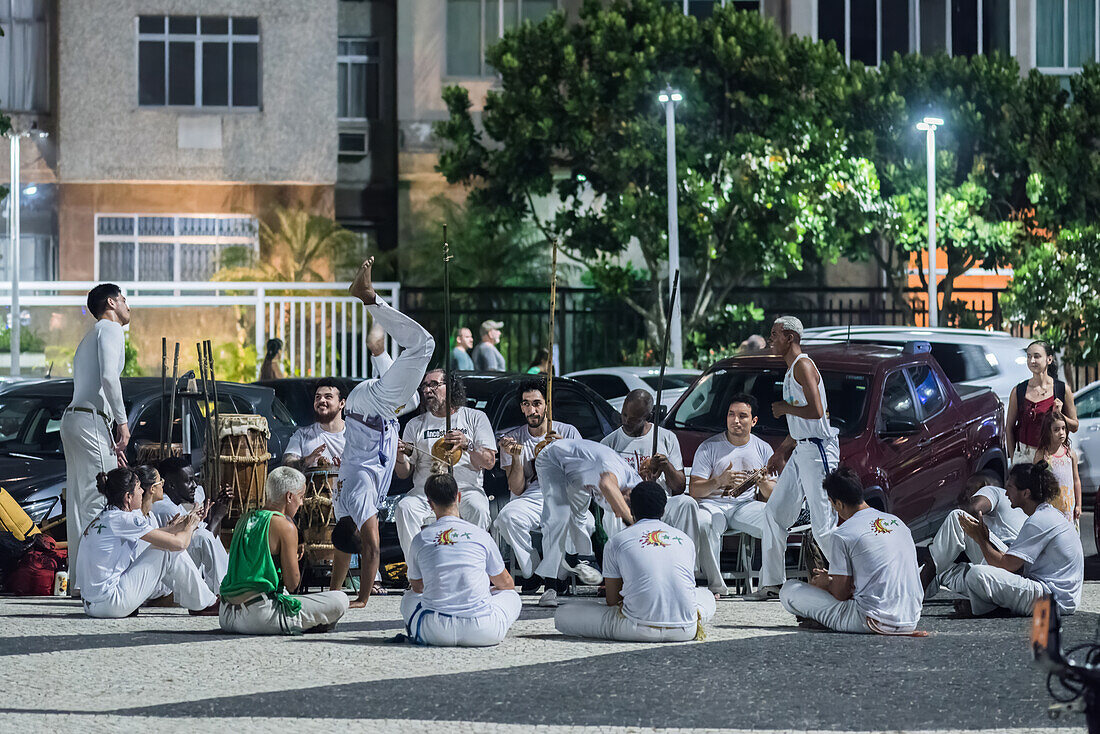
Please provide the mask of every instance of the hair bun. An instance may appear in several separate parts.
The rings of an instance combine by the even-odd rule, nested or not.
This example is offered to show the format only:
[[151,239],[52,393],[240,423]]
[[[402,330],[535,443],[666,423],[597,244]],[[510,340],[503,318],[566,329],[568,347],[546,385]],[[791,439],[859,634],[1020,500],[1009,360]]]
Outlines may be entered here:
[[1050,467],[1049,463],[1045,460],[1041,460],[1033,464],[1033,471],[1040,473],[1048,471]]
[[99,493],[105,496],[107,495],[108,483],[108,474],[104,472],[101,472],[96,475],[96,488]]

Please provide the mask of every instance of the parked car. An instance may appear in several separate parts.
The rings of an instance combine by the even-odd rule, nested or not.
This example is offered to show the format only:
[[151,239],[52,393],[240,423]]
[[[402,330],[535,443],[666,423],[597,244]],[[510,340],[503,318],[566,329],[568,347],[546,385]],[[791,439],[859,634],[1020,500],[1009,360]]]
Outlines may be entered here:
[[[1008,464],[1005,455],[1002,405],[990,389],[951,384],[925,343],[916,342],[900,347],[865,344],[809,344],[804,348],[822,372],[831,424],[839,430],[841,460],[859,473],[865,485],[867,503],[900,516],[918,540],[930,538],[956,504],[970,474],[982,469],[1004,478]],[[756,433],[776,447],[787,434],[786,418],[774,419],[769,406],[782,398],[782,384],[786,366],[781,356],[754,354],[722,360],[708,370],[679,400],[662,424],[678,433],[685,464],[690,466],[699,443],[724,429],[729,397],[742,392],[753,395],[761,407]]]
[[[655,396],[660,372],[658,367],[608,367],[568,373],[566,376],[591,388],[612,405],[616,410],[620,410],[626,395],[635,389],[643,389]],[[702,372],[698,370],[681,368],[666,368],[661,401],[664,406],[671,407],[683,393]]]
[[[582,437],[598,441],[621,425],[619,412],[593,390],[582,384],[567,378],[554,378],[552,394],[554,419],[574,425]],[[531,375],[484,372],[463,372],[462,376],[466,387],[468,406],[486,412],[496,437],[525,422],[519,407],[519,387]],[[401,561],[402,556],[393,519],[393,513],[398,502],[412,487],[411,479],[400,480],[395,474],[390,493],[379,511],[382,563]],[[484,488],[491,501],[494,516],[509,498],[506,478],[497,458],[496,466],[484,473]]]
[[903,345],[911,341],[927,341],[931,346],[932,353],[950,382],[955,384],[991,388],[1006,407],[1012,388],[1021,381],[1030,378],[1031,374],[1026,365],[1026,349],[1031,340],[1011,336],[1007,332],[948,328],[920,328],[889,326],[854,326],[849,327],[818,327],[806,329],[803,336],[803,345],[818,340],[849,340],[853,343],[867,343]]
[[1089,506],[1100,482],[1100,380],[1083,387],[1074,397],[1075,404],[1080,424],[1078,431],[1070,434],[1071,444],[1078,455],[1078,465],[1082,488],[1084,506]]
[[[36,523],[63,514],[61,495],[65,485],[65,464],[60,434],[62,413],[72,400],[72,379],[58,379],[13,386],[0,394],[0,485],[7,489]],[[292,418],[270,388],[226,382],[217,382],[219,412],[259,414],[267,418],[270,430],[269,449],[273,457],[280,456],[295,426]],[[128,462],[135,464],[142,444],[160,443],[162,384],[160,378],[122,378],[121,383],[131,434],[127,455]],[[185,425],[193,465],[201,468],[204,425],[201,421],[201,397],[184,395],[178,398],[172,441],[182,444]]]

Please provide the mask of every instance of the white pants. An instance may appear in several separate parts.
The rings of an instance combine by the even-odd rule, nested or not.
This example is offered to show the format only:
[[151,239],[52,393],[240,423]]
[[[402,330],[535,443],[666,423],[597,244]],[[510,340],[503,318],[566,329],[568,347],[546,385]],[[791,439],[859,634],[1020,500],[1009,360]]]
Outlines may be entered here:
[[[984,556],[978,544],[963,531],[960,519],[966,513],[962,510],[956,509],[949,514],[937,532],[929,548],[932,558],[936,565],[938,575],[954,564],[959,554],[965,551],[967,557],[973,564],[984,564]],[[992,545],[1002,552],[1006,551],[1008,546],[995,535],[991,533],[989,537]]]
[[[511,499],[499,513],[493,524],[494,528],[504,542],[510,546],[521,576],[530,578],[541,561],[540,554],[532,542],[531,533],[540,527],[543,507],[543,500],[541,496],[528,497],[524,494]],[[590,537],[595,527],[595,519],[590,512],[586,516],[586,531]],[[566,553],[573,553],[572,544],[566,541]]]
[[840,632],[872,634],[876,632],[868,625],[866,616],[860,612],[854,600],[840,601],[827,591],[802,581],[792,580],[785,582],[780,591],[780,601],[786,611],[797,616],[811,619],[832,630]]
[[204,525],[193,530],[191,542],[188,549],[188,553],[201,573],[207,585],[214,594],[219,593],[221,583],[228,570],[228,554],[221,540],[211,532]]
[[768,520],[766,513],[766,503],[754,499],[736,504],[705,499],[699,502],[700,516],[698,542],[700,564],[707,577],[710,590],[715,593],[728,594],[728,589],[721,574],[720,555],[723,536],[728,530],[747,534],[752,537],[761,539],[762,561],[760,582],[762,586],[782,585],[785,577],[784,565],[786,533],[779,533],[776,525]]
[[[412,540],[424,526],[434,520],[435,516],[425,496],[421,494],[407,494],[396,506],[394,516],[398,536],[403,555],[407,558]],[[461,489],[459,504],[460,517],[482,529],[487,529],[490,524],[490,511],[488,499],[483,490],[476,488]]]
[[972,612],[976,615],[986,614],[998,608],[1005,609],[1016,615],[1024,616],[1031,615],[1034,603],[1048,592],[1040,582],[997,567],[958,562],[938,575],[940,583],[951,590],[969,597]]
[[[594,552],[591,540],[591,535],[586,526],[586,519],[595,488],[587,485],[571,483],[553,451],[543,451],[535,459],[536,472],[544,495],[543,513],[541,522],[543,530],[543,559],[534,571],[541,577],[551,579],[559,577],[567,547],[580,556],[592,556]],[[619,520],[610,512],[605,512],[603,520],[605,530],[610,538],[617,524],[612,520]],[[617,527],[623,527],[620,520]]]
[[[697,633],[697,623],[676,627],[652,626],[639,623],[629,619],[623,614],[621,606],[608,606],[604,601],[586,600],[575,600],[564,603],[555,613],[555,627],[563,634],[572,636],[623,641],[652,642],[680,642],[693,640]],[[695,588],[695,596],[697,609],[701,623],[706,624],[714,615],[716,604],[713,594],[705,589]]]
[[519,595],[515,590],[495,591],[491,594],[489,613],[474,617],[463,617],[440,614],[422,607],[422,594],[406,591],[400,604],[401,614],[406,626],[406,633],[414,641],[422,645],[452,647],[481,647],[497,645],[504,639],[510,627],[519,617],[523,605]]
[[207,608],[217,600],[217,596],[211,592],[191,558],[184,552],[172,552],[150,547],[140,554],[129,568],[121,574],[116,587],[106,599],[95,601],[84,600],[84,610],[88,616],[102,618],[125,618],[152,596],[162,582],[172,591],[179,606],[195,611]]
[[696,543],[699,536],[700,526],[699,503],[686,492],[678,495],[668,496],[665,511],[662,517],[662,521],[684,533]]
[[253,635],[274,635],[304,632],[320,625],[333,625],[341,619],[349,608],[349,597],[342,591],[324,591],[316,593],[294,596],[301,604],[301,610],[297,616],[285,616],[275,601],[266,596],[259,596],[258,600],[246,605],[221,603],[219,611],[220,627],[226,632]]
[[114,441],[104,418],[97,414],[78,411],[66,411],[61,419],[60,431],[66,466],[66,528],[68,543],[68,564],[70,571],[69,590],[72,597],[80,588],[80,581],[75,574],[79,544],[83,532],[104,507],[105,499],[96,488],[96,476],[102,472],[107,472],[117,467],[117,459],[113,450]]
[[[827,559],[833,558],[831,535],[837,525],[837,516],[829,502],[822,484],[825,475],[839,466],[839,443],[834,436],[819,443],[811,441],[799,441],[780,475],[772,494],[766,503],[766,517],[773,525],[773,531],[784,540],[777,550],[773,543],[772,550],[764,549],[763,562],[773,564],[777,562],[773,556],[777,553],[784,554],[788,530],[797,517],[804,497],[808,505],[813,536]],[[785,565],[782,555],[777,559],[781,571],[780,580],[785,579]]]

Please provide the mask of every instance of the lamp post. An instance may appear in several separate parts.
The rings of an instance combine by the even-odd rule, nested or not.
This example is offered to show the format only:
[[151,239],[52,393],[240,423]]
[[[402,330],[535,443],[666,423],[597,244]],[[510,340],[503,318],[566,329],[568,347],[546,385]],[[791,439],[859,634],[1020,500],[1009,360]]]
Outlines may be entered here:
[[21,210],[20,143],[23,138],[44,138],[48,134],[38,129],[35,123],[29,130],[20,132],[12,130],[7,133],[9,140],[10,190],[8,195],[9,207],[8,227],[9,239],[9,264],[11,279],[11,323],[9,332],[10,338],[10,376],[19,376],[21,372],[21,309],[19,297],[20,293],[20,247],[21,231],[20,214]]
[[[668,205],[668,274],[669,296],[671,299],[675,272],[679,267],[678,216],[675,134],[675,107],[683,98],[681,93],[667,84],[658,96],[658,101],[664,105],[666,122],[666,154]],[[672,363],[674,367],[683,367],[683,351],[680,298],[673,303],[672,317],[669,326]]]
[[934,117],[925,117],[922,122],[916,124],[916,129],[926,132],[928,219],[927,282],[928,286],[928,327],[938,327],[938,304],[936,274],[936,255],[935,164],[935,133],[937,128],[944,125],[943,119]]

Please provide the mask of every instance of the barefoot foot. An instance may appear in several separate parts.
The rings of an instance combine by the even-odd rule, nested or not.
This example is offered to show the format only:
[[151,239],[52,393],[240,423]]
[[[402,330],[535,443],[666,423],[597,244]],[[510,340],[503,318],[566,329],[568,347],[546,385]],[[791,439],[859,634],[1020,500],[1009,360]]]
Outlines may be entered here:
[[353,296],[360,299],[365,305],[373,305],[377,303],[377,298],[373,286],[371,276],[372,267],[374,262],[374,257],[370,256],[364,261],[356,275],[354,280],[349,289],[349,293]]

